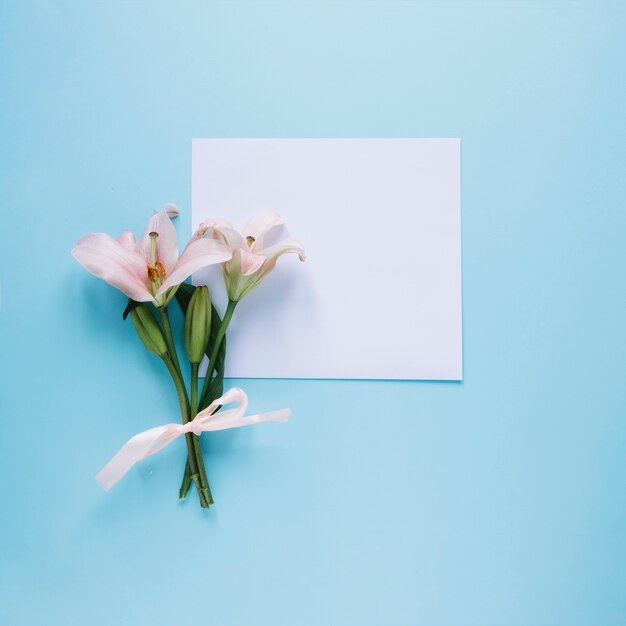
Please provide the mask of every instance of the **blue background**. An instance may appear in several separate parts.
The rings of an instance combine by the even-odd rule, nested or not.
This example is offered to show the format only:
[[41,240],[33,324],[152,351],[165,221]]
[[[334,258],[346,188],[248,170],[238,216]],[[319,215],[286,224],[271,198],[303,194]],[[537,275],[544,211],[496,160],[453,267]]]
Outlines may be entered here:
[[[7,2],[0,2],[0,275],[1,279],[0,622],[9,626],[109,624],[427,625],[626,624],[625,368],[626,94],[626,11],[624,2],[449,2],[375,1],[155,3]],[[106,495],[92,477],[130,435],[178,415],[175,396],[161,364],[140,348],[131,326],[120,320],[125,297],[87,274],[68,254],[76,239],[87,232],[141,231],[150,212],[170,200],[183,209],[177,227],[182,240],[190,230],[191,138],[212,137],[462,137],[462,175],[465,381],[461,383],[243,380],[255,411],[291,406],[295,415],[289,426],[270,425],[209,436],[208,468],[217,503],[207,514],[193,500],[181,505],[176,497],[185,449],[181,440],[137,467]],[[368,242],[354,241],[355,267],[338,268],[349,281]],[[393,324],[394,303],[371,301],[386,308]]]

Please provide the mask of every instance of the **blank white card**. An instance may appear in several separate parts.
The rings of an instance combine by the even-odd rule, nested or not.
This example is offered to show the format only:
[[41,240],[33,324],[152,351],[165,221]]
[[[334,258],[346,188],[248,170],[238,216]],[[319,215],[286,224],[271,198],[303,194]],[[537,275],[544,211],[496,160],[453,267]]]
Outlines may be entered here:
[[[192,152],[192,227],[210,217],[223,217],[239,228],[255,213],[273,209],[287,222],[275,238],[289,234],[304,243],[307,259],[302,264],[294,253],[280,257],[273,272],[238,305],[228,332],[227,377],[462,380],[461,228],[460,221],[460,139],[195,139]],[[223,313],[227,299],[218,267],[194,275],[194,283],[208,283],[217,308]]]

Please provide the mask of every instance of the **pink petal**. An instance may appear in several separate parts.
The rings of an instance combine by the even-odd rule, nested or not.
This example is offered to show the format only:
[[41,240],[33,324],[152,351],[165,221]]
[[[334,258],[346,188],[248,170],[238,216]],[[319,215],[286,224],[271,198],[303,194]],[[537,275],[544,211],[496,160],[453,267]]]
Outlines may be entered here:
[[180,212],[178,208],[175,204],[171,203],[167,203],[166,205],[165,203],[164,209],[169,217],[172,219],[174,219],[180,215]]
[[160,295],[168,289],[181,283],[194,272],[204,267],[214,264],[225,262],[231,259],[232,254],[229,248],[221,242],[213,239],[197,239],[190,242],[183,252],[178,262],[170,273],[168,273],[167,278],[158,291],[156,295]]
[[136,247],[136,241],[134,236],[132,232],[126,229],[122,234],[117,240],[123,247],[130,251],[134,251]]
[[245,240],[238,231],[232,228],[223,226],[215,226],[214,228],[215,234],[221,237],[227,246],[234,250],[238,248],[247,249],[249,248]]
[[305,261],[305,251],[303,245],[298,241],[292,238],[286,238],[280,243],[262,250],[261,254],[266,257],[268,262],[273,262],[274,265],[277,258],[286,253],[297,253],[301,261]]
[[176,232],[166,210],[164,210],[152,216],[149,221],[144,234],[137,245],[137,250],[142,254],[146,264],[152,264],[151,253],[151,243],[149,235],[152,231],[158,233],[156,252],[158,262],[162,263],[168,273],[174,268],[178,259],[178,249]]
[[72,252],[73,257],[90,272],[96,276],[101,278],[124,293],[129,297],[137,301],[152,301],[153,297],[148,288],[146,266],[142,256],[135,251],[129,250],[112,237],[106,234],[97,233],[81,238]]
[[259,270],[265,261],[265,257],[248,251],[243,249],[239,249],[238,252],[240,256],[240,263],[241,271],[244,276],[249,276]]
[[244,238],[252,237],[254,242],[251,248],[255,251],[260,251],[263,247],[263,240],[266,233],[271,229],[284,223],[283,219],[276,213],[268,211],[260,214],[250,219],[243,228],[241,232]]
[[273,270],[276,264],[277,259],[284,254],[289,253],[297,253],[301,261],[305,261],[305,252],[301,243],[292,238],[287,238],[279,244],[270,247],[262,251],[263,256],[267,258],[259,273],[259,280]]
[[193,239],[197,239],[203,237],[212,238],[214,229],[219,227],[223,227],[232,229],[231,223],[226,220],[219,218],[216,219],[210,218],[201,223],[196,230],[192,238]]

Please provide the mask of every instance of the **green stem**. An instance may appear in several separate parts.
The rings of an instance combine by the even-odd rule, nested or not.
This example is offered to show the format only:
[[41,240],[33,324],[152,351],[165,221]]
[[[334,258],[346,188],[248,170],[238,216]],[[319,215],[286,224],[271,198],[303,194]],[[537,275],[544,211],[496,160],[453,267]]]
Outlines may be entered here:
[[179,500],[185,500],[192,483],[191,474],[189,459],[187,456],[183,479],[181,485],[179,489]]
[[198,407],[198,371],[199,365],[191,363],[191,415],[192,419],[196,416]]
[[[196,404],[196,411],[198,406],[203,406],[207,398],[208,392],[215,368],[218,354],[227,329],[237,304],[237,301],[229,301],[227,308],[217,333],[210,357],[205,379],[203,385],[201,400],[200,404]],[[179,498],[184,500],[191,486],[191,469],[188,461],[187,462],[182,482],[179,491]],[[192,370],[192,404],[194,396],[194,376]],[[195,383],[197,385],[197,377]],[[197,386],[195,393],[197,394]]]
[[[186,439],[188,444],[190,476],[194,481],[198,490],[202,507],[207,508],[213,501],[206,475],[199,438],[188,432]],[[183,418],[183,423],[187,422],[197,414],[197,370],[195,380],[196,408],[190,412],[184,381],[177,354],[167,308],[159,308],[165,340],[170,357],[170,362],[176,375],[175,385],[182,387],[186,409]],[[173,379],[175,374],[171,372]],[[192,376],[192,387],[194,382]]]
[[229,302],[220,326],[216,334],[215,341],[210,357],[205,379],[204,380],[200,404],[201,406],[206,399],[215,367],[220,347],[238,301],[229,300]]
[[164,337],[172,363],[174,366],[181,380],[183,379],[179,361],[176,349],[171,326],[167,309],[167,307],[160,307],[159,310],[163,329]]
[[[191,476],[191,472],[189,458],[187,458],[182,482],[179,491],[179,499],[184,500],[188,493],[192,483]],[[191,388],[191,403],[195,412],[197,409],[197,404],[198,382],[197,375],[194,379],[193,370],[193,365],[192,365]]]
[[[209,504],[213,504],[214,502],[206,474],[200,435],[194,435],[192,436],[197,466],[201,481],[204,498]],[[196,417],[198,410],[198,370],[199,364],[191,364],[191,411],[190,415],[192,420]],[[182,485],[178,495],[182,492]]]
[[[189,422],[189,408],[187,396],[183,381],[169,356],[164,356],[163,360],[172,378],[175,385],[178,397],[183,425]],[[187,445],[190,471],[190,476],[196,484],[202,508],[207,508],[209,504],[204,492],[200,477],[199,470],[197,465],[192,433],[186,433],[185,437]]]

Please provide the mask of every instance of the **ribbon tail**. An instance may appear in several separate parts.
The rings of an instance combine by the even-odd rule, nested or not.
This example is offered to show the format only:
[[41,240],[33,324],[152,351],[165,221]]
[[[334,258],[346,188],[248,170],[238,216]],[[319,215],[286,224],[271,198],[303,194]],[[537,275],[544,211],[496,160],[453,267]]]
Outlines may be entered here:
[[169,424],[144,431],[136,435],[126,442],[122,447],[94,478],[98,481],[106,492],[118,481],[138,462],[161,449],[182,433],[181,433],[177,424]]
[[247,416],[242,416],[239,410],[227,410],[213,415],[202,425],[201,430],[206,431],[216,431],[240,427],[247,426],[263,422],[287,422],[291,414],[291,410],[287,408],[280,410]]

